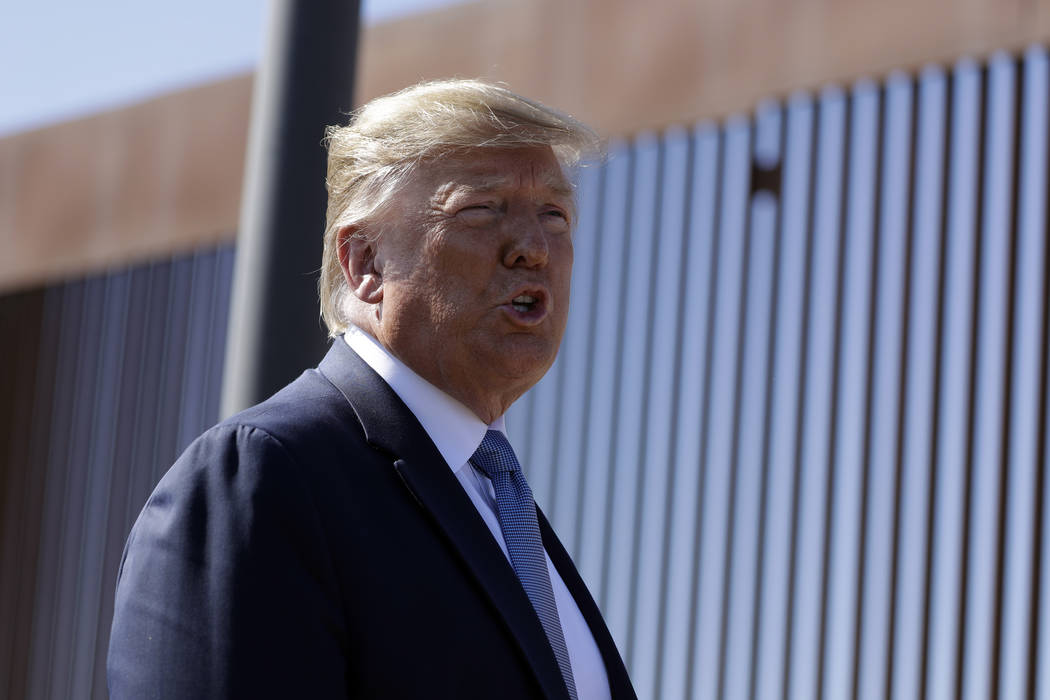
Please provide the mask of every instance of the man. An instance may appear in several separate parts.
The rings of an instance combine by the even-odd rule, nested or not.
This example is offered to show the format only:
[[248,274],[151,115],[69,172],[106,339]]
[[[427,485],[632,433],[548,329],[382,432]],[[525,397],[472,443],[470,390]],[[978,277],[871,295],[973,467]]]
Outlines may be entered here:
[[472,80],[420,85],[365,105],[350,125],[329,131],[329,206],[321,284],[322,314],[335,340],[326,358],[272,398],[218,425],[192,444],[157,486],[129,536],[118,582],[108,670],[112,698],[177,697],[577,698],[635,697],[629,680],[599,612],[564,549],[533,502],[504,432],[503,413],[552,366],[566,323],[572,259],[573,193],[562,169],[596,146],[594,134],[574,120],[499,87]]

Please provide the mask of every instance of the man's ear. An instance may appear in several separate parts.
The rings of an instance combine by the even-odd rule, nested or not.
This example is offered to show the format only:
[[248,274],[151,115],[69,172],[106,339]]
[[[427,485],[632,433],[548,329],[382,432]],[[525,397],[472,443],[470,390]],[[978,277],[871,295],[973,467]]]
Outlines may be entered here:
[[354,235],[360,233],[360,227],[351,225],[341,228],[338,233],[338,251],[341,268],[351,291],[357,298],[369,304],[376,304],[382,301],[383,292],[382,283],[382,275],[376,264],[377,242],[366,236]]

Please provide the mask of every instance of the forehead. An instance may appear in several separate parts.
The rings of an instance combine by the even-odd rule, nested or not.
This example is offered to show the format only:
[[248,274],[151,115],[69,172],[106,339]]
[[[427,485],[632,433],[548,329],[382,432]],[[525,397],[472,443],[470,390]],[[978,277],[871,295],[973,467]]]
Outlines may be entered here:
[[436,189],[438,193],[463,188],[474,190],[493,191],[512,189],[527,189],[540,190],[571,198],[573,190],[552,150],[548,147],[512,148],[476,148],[464,153],[442,157],[420,168],[419,178],[427,187]]

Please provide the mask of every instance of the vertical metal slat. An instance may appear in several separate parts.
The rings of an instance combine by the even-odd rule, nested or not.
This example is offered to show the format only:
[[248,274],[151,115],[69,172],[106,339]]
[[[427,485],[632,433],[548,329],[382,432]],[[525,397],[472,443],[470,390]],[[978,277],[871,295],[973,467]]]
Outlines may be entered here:
[[1040,374],[1042,358],[1043,320],[1047,303],[1044,292],[1047,221],[1046,217],[1048,92],[1049,71],[1046,50],[1032,48],[1024,57],[1024,69],[1016,90],[1022,95],[1019,132],[1015,136],[1015,152],[1019,157],[1014,164],[1018,174],[1015,190],[1016,241],[1013,295],[1015,326],[1010,382],[1011,398],[1007,461],[1009,473],[1007,505],[1003,513],[1006,520],[1001,536],[1002,577],[1000,642],[1000,672],[995,680],[1000,698],[1032,696],[1027,684],[1031,657],[1028,629],[1035,610],[1031,609],[1034,574],[1032,553],[1035,539],[1037,472],[1046,467],[1038,463]]
[[899,449],[898,416],[901,403],[902,351],[904,343],[908,282],[906,274],[908,247],[908,191],[911,186],[912,85],[909,78],[898,75],[891,79],[885,90],[881,175],[876,270],[873,286],[868,430],[866,442],[865,524],[860,544],[862,561],[859,580],[859,601],[856,696],[864,698],[885,698],[888,639],[890,633],[893,580],[894,512]]
[[597,297],[600,301],[594,321],[595,351],[591,364],[592,405],[588,417],[586,440],[587,462],[583,492],[584,501],[580,519],[580,547],[579,564],[581,573],[593,588],[591,592],[604,610],[607,600],[607,566],[610,541],[607,528],[611,498],[613,457],[611,446],[615,435],[616,405],[619,400],[619,385],[615,378],[622,346],[618,341],[623,321],[620,313],[626,292],[627,259],[624,251],[631,158],[629,149],[621,142],[610,145],[603,186],[603,240],[598,263]]
[[814,178],[813,231],[807,266],[811,272],[807,292],[807,319],[800,405],[797,504],[793,520],[788,632],[790,636],[786,644],[784,692],[788,698],[816,698],[819,694],[823,627],[821,623],[825,580],[824,538],[829,496],[827,488],[831,455],[828,437],[834,414],[834,388],[838,307],[840,281],[841,231],[844,218],[845,179],[848,168],[846,151],[849,141],[850,105],[848,97],[839,90],[827,90],[820,99]]
[[721,676],[721,625],[714,621],[721,620],[729,522],[728,501],[730,488],[733,423],[736,401],[738,345],[740,336],[742,283],[745,268],[746,216],[750,162],[750,128],[747,122],[741,119],[732,121],[726,125],[726,152],[722,174],[725,181],[720,212],[719,239],[710,392],[713,411],[706,413],[703,496],[700,508],[699,576],[696,582],[698,598],[692,622],[695,627],[690,692],[692,697],[716,697]]
[[680,344],[683,239],[688,187],[689,150],[688,133],[672,128],[662,135],[661,166],[655,205],[659,214],[654,217],[653,250],[650,270],[650,308],[647,359],[639,371],[646,375],[645,436],[639,447],[636,498],[637,525],[634,535],[635,560],[630,601],[632,620],[632,657],[636,684],[643,694],[652,694],[659,671],[661,582],[666,570],[663,545],[669,534],[666,529],[668,503],[666,486],[674,474],[671,459],[676,401],[677,360]]
[[932,698],[955,697],[958,685],[956,656],[963,571],[962,555],[966,492],[966,464],[970,387],[976,230],[977,176],[979,172],[980,106],[983,79],[977,65],[963,61],[954,70],[952,79],[950,143],[950,167],[944,256],[945,268],[939,365],[940,385],[937,400],[937,420],[933,518],[930,551],[932,555],[928,599],[927,675],[924,680],[926,696]]
[[972,482],[966,525],[967,562],[961,663],[961,693],[964,698],[987,698],[993,691],[992,671],[996,628],[995,583],[998,558],[998,537],[1002,457],[1002,424],[1005,407],[1006,361],[1008,355],[1010,306],[1008,293],[1012,237],[1009,224],[1009,209],[1013,150],[1014,66],[1011,58],[1000,56],[989,67],[988,89],[985,101],[987,112],[982,200],[984,204],[977,258],[979,266],[975,337],[975,378],[971,433],[971,457],[969,465]]
[[914,183],[911,194],[911,242],[907,322],[902,401],[900,408],[900,456],[895,545],[895,568],[893,618],[887,673],[887,689],[892,698],[918,697],[922,688],[923,628],[927,582],[926,570],[932,467],[933,426],[936,384],[936,359],[942,230],[941,203],[943,199],[946,120],[946,77],[937,69],[927,69],[919,80],[914,129],[916,140],[912,147],[914,163]]
[[635,142],[635,166],[632,176],[632,202],[626,253],[630,262],[625,303],[620,309],[626,321],[619,342],[623,345],[619,373],[620,393],[617,420],[618,429],[613,436],[614,460],[609,535],[616,544],[609,552],[605,616],[610,628],[625,647],[624,659],[631,673],[636,672],[633,662],[633,628],[631,614],[632,594],[637,552],[638,504],[638,485],[641,457],[644,453],[648,415],[649,387],[645,373],[651,348],[652,308],[657,217],[657,197],[662,156],[660,143],[653,134],[641,134]]
[[695,598],[697,588],[700,505],[702,498],[703,449],[709,392],[712,335],[710,329],[713,308],[716,262],[718,255],[716,234],[721,166],[720,130],[712,125],[704,125],[691,136],[693,153],[690,177],[688,227],[685,233],[686,251],[683,256],[687,272],[683,276],[682,330],[678,382],[679,389],[673,457],[674,468],[668,488],[672,494],[668,515],[667,558],[661,617],[663,628],[659,671],[653,697],[684,698],[691,683]]

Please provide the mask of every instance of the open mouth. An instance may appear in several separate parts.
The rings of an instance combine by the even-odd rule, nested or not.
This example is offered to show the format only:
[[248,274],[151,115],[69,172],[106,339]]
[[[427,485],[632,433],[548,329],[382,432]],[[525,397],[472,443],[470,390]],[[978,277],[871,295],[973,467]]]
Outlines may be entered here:
[[533,325],[541,321],[547,314],[549,305],[546,292],[541,289],[522,291],[509,300],[504,307],[514,322],[521,325]]
[[538,303],[539,301],[536,297],[528,294],[521,294],[513,299],[511,303],[515,310],[523,313],[531,311]]

